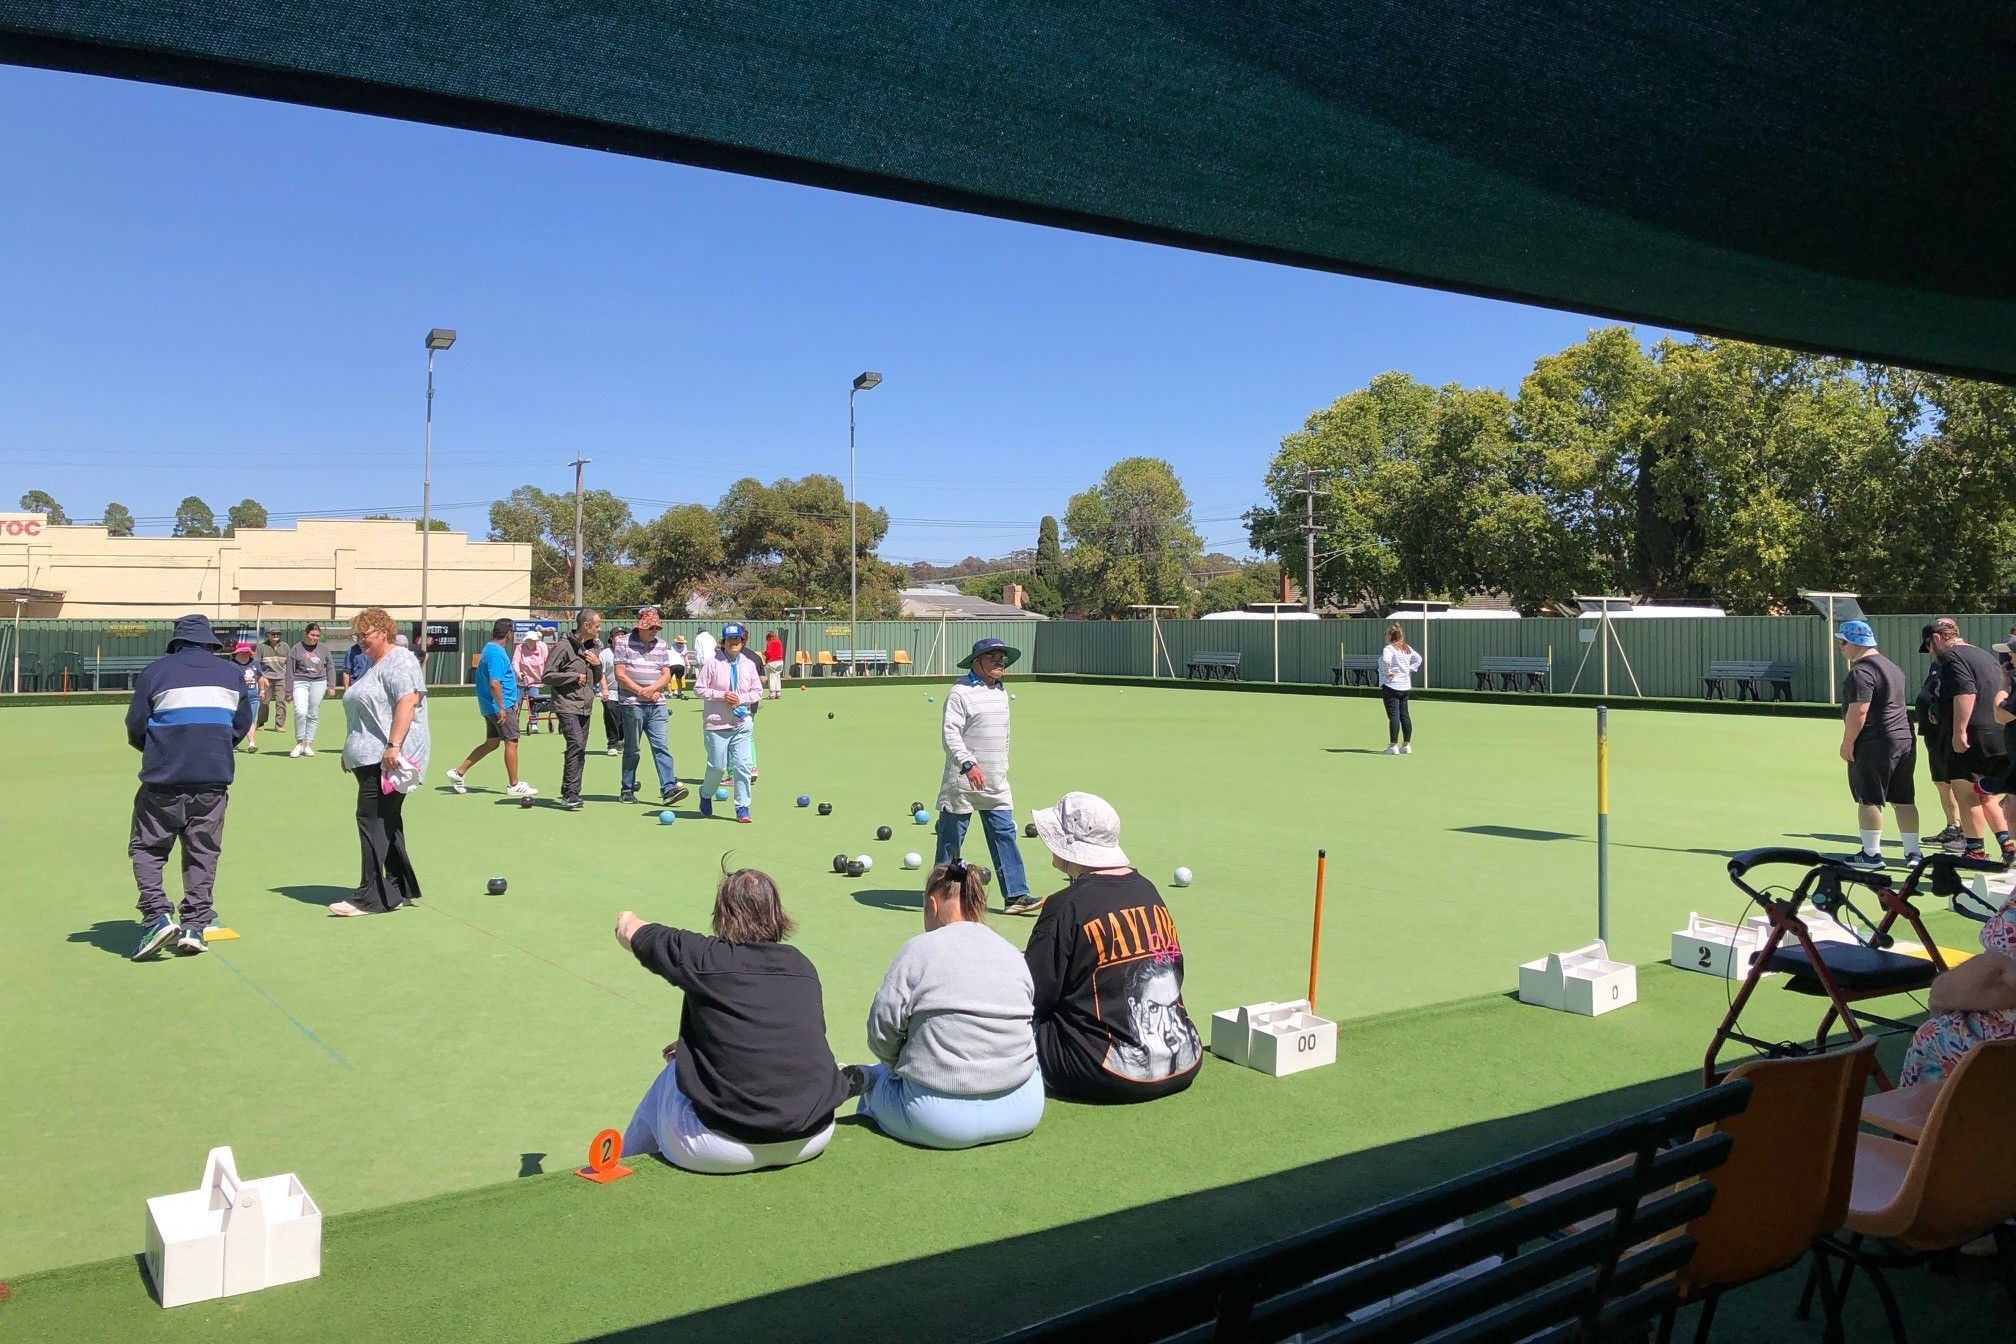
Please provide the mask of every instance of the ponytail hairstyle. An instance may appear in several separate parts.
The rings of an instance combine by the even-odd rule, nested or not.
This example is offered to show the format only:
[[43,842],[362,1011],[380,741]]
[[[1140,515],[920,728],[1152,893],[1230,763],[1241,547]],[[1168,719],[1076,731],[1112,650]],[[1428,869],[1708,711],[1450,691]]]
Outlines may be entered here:
[[927,880],[925,890],[926,898],[952,890],[958,894],[961,920],[985,924],[988,905],[979,867],[956,860],[933,868]]
[[1403,628],[1397,622],[1389,625],[1386,634],[1386,641],[1404,653],[1410,654],[1414,652],[1406,639]]

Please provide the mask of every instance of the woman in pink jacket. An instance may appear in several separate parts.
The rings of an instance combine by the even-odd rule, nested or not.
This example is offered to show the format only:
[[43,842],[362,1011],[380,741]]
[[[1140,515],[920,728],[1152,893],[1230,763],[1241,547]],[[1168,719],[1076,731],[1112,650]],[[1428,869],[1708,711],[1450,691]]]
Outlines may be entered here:
[[513,654],[513,668],[522,692],[517,708],[522,728],[525,716],[529,713],[531,720],[528,732],[537,734],[539,706],[533,704],[535,696],[544,702],[550,698],[543,693],[542,683],[549,653],[539,628],[533,627],[527,631],[523,640]]
[[732,775],[736,821],[750,822],[750,784],[753,777],[753,713],[763,697],[762,677],[754,660],[743,653],[748,633],[743,625],[732,621],[723,626],[714,656],[698,664],[692,675],[692,688],[704,705],[703,736],[707,765],[700,792],[700,814],[712,817],[715,790],[726,775]]

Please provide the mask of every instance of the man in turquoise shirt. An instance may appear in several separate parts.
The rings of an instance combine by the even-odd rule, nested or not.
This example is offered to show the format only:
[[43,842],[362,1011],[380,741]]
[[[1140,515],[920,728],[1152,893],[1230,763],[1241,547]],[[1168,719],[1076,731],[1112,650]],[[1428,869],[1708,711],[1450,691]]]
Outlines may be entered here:
[[484,647],[476,669],[475,686],[477,702],[486,723],[486,740],[458,766],[445,774],[456,793],[466,793],[465,775],[502,742],[509,784],[508,795],[528,799],[538,791],[518,777],[518,732],[516,711],[520,690],[509,652],[514,628],[510,617],[499,617],[494,621],[491,639]]

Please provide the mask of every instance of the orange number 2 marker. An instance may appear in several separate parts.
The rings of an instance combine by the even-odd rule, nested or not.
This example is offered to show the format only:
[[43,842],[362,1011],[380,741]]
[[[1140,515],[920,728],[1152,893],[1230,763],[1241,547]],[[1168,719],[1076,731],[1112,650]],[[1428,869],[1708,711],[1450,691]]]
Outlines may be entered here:
[[632,1169],[620,1164],[622,1137],[616,1129],[605,1129],[596,1135],[590,1146],[587,1166],[577,1170],[577,1175],[599,1184],[605,1184],[632,1174]]

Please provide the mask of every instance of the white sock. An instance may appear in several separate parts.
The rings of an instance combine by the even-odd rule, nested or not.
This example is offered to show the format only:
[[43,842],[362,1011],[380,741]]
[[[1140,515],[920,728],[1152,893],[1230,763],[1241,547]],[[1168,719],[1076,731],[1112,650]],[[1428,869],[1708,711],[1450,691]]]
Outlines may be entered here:
[[1870,854],[1881,854],[1882,834],[1880,829],[1872,830],[1863,829],[1860,833],[1862,852]]
[[1903,850],[1907,859],[1914,860],[1922,855],[1922,849],[1920,835],[1914,832],[1900,832]]

